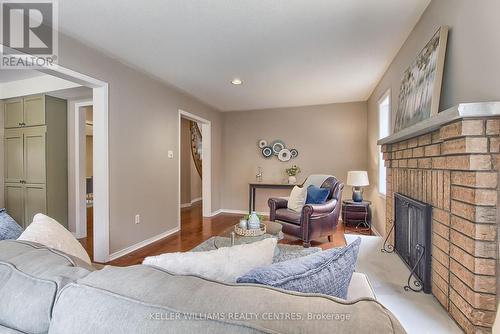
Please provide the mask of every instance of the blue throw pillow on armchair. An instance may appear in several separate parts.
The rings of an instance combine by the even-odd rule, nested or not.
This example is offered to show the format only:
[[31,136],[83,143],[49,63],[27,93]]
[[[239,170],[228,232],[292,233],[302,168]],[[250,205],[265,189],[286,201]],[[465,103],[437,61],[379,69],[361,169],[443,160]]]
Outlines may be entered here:
[[325,203],[330,193],[330,189],[326,188],[321,188],[314,185],[310,185],[307,189],[307,196],[305,204],[321,204]]
[[15,221],[6,211],[5,209],[0,209],[0,240],[5,240],[16,239],[22,234],[23,230]]
[[237,278],[237,283],[250,283],[266,285],[292,291],[307,293],[321,293],[339,298],[346,299],[349,285],[356,266],[357,259],[361,238],[358,237],[355,241],[345,247],[331,249],[295,259],[276,263],[268,266],[255,268],[241,277]]

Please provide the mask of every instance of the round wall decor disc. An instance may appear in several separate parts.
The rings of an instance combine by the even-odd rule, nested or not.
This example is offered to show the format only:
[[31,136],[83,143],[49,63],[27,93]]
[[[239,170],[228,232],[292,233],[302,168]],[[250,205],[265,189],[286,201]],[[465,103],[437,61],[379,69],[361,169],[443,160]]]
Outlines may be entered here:
[[272,151],[271,147],[267,146],[262,149],[262,154],[265,158],[269,158],[273,155],[273,151]]
[[258,144],[259,148],[263,149],[263,148],[267,146],[267,141],[263,139],[262,139],[258,141]]
[[291,157],[291,155],[290,150],[289,150],[285,148],[280,151],[278,155],[278,159],[283,162],[289,161]]
[[272,149],[275,155],[278,155],[280,151],[284,149],[285,147],[285,145],[283,141],[279,140],[276,140],[271,143],[271,145]]

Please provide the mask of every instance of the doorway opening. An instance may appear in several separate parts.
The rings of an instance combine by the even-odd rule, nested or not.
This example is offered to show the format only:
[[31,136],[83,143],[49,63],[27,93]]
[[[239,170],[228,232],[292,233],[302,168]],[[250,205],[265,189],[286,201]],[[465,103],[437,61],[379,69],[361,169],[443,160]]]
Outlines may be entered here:
[[69,199],[70,215],[72,223],[70,227],[75,236],[82,244],[87,251],[92,260],[95,246],[94,241],[94,151],[94,115],[93,98],[88,99],[70,101],[69,109],[71,117],[69,118],[70,128],[73,130],[69,132],[70,166],[69,181],[71,188]]
[[197,212],[201,218],[201,210],[194,211],[192,207],[202,207],[202,181],[203,177],[202,170],[202,166],[203,162],[202,157],[202,134],[201,130],[202,126],[197,122],[185,118],[181,118],[181,148],[180,152],[181,194],[181,207],[184,211]]
[[179,199],[178,226],[181,230],[181,209],[189,210],[191,214],[201,221],[203,217],[207,217],[211,216],[211,124],[208,120],[179,109]]
[[[34,213],[44,213],[54,218],[76,236],[75,217],[71,199],[73,188],[71,176],[74,172],[70,147],[72,136],[66,135],[70,129],[70,118],[75,115],[70,106],[72,101],[85,98],[93,105],[93,134],[94,148],[93,178],[96,182],[92,188],[96,198],[93,202],[93,221],[97,222],[93,229],[93,253],[95,262],[107,262],[109,258],[109,194],[108,129],[108,84],[58,65],[58,68],[45,68],[37,70],[10,70],[7,80],[2,81],[2,87],[0,99],[15,102],[9,110],[9,115],[24,115],[23,110],[33,110],[38,117],[34,119],[30,118],[24,123],[19,121],[16,126],[7,123],[8,132],[20,132],[28,145],[16,145],[23,158],[25,147],[30,153],[29,160],[20,159],[22,164],[15,169],[24,172],[23,164],[29,164],[34,167],[29,170],[29,184],[16,193],[24,196],[17,196],[16,201],[12,200],[15,194],[7,191],[9,198],[5,206],[16,216],[18,223],[23,227],[31,223]],[[0,192],[4,193],[3,180],[0,180]],[[83,196],[83,204],[85,209],[85,190]],[[14,144],[22,143],[19,138]],[[32,158],[38,158],[37,164]],[[3,71],[0,76],[5,79]],[[40,132],[32,135],[35,130]]]

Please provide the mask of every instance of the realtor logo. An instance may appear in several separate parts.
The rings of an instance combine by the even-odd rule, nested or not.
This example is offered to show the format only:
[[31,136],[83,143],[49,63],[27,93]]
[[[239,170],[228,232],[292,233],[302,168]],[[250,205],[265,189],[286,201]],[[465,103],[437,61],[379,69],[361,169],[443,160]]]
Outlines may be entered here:
[[32,69],[55,66],[57,55],[58,38],[57,33],[57,3],[54,1],[38,0],[40,1],[18,0],[0,0],[1,39],[0,44],[0,48],[1,57],[0,68],[11,69]]

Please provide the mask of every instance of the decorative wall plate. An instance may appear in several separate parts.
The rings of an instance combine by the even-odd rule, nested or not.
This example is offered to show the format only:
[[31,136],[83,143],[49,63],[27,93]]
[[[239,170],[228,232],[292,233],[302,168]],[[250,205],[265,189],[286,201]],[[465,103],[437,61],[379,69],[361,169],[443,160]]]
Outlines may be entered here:
[[279,140],[276,140],[272,142],[270,146],[271,146],[273,151],[275,155],[278,155],[280,151],[284,149],[285,147],[285,143],[283,141]]
[[291,154],[290,150],[289,150],[285,148],[281,150],[278,155],[278,159],[283,162],[289,161],[291,158],[292,157]]
[[262,155],[266,158],[271,158],[269,157],[273,156],[273,152],[271,148],[272,147],[267,146],[262,149]]
[[275,140],[269,143],[266,139],[260,139],[257,143],[263,157],[266,158],[271,158],[274,154],[280,161],[284,162],[288,161],[292,158],[296,158],[299,154],[298,150],[294,148],[295,149],[287,149],[285,143],[281,140]]

